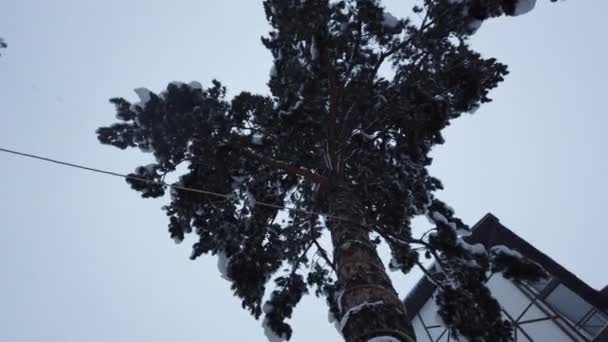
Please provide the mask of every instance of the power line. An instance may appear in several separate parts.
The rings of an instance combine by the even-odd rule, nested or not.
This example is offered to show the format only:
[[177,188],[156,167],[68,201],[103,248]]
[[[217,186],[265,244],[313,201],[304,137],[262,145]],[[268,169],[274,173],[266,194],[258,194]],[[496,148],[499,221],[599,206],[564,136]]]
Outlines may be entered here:
[[[234,198],[231,194],[223,194],[211,191],[181,186],[182,185],[170,184],[163,181],[156,181],[136,176],[119,173],[102,169],[95,168],[68,162],[58,160],[47,157],[26,153],[0,147],[0,152],[3,152],[19,156],[43,161],[60,165],[112,176],[143,182],[149,184],[154,184],[173,189],[228,199]],[[356,223],[346,218],[308,210],[282,206],[270,203],[260,201],[256,201],[256,205],[277,209],[324,217],[342,221]]]
[[[137,176],[129,175],[92,167],[82,165],[41,156],[4,148],[0,147],[0,151],[22,157],[29,158],[60,165],[107,175],[138,181],[145,183],[158,185],[172,189],[228,199],[232,199],[234,195],[228,194],[224,194],[211,191],[187,187],[175,184],[170,184],[163,181],[156,181]],[[287,207],[256,200],[256,205],[282,210],[317,216],[350,223],[364,227],[368,227],[375,228],[377,232],[386,237],[384,232],[376,225],[368,223],[360,223],[345,217],[337,216],[319,212],[307,210],[291,207]],[[394,236],[390,238],[394,241],[403,243],[406,241],[396,240]]]

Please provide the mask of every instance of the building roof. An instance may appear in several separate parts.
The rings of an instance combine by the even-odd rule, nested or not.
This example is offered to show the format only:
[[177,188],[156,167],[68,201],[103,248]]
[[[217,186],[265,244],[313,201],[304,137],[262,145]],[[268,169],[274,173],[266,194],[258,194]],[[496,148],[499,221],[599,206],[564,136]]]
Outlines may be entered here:
[[[601,310],[608,311],[608,286],[601,291],[598,291],[591,287],[551,258],[524,240],[499,222],[499,219],[489,212],[472,228],[472,234],[464,239],[469,243],[482,243],[488,248],[497,245],[505,245],[516,250],[527,257],[543,266],[545,270],[560,281],[565,286],[569,288],[592,305]],[[424,276],[416,285],[408,295],[405,300],[406,309],[410,315],[416,314],[434,293],[436,287]]]

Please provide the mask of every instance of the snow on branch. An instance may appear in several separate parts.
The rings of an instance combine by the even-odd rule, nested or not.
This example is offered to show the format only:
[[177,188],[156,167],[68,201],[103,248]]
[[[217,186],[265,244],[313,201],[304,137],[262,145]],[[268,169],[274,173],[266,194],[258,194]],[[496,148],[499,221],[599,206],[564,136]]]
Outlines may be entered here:
[[485,246],[481,243],[477,243],[472,245],[467,243],[463,239],[459,238],[456,243],[459,246],[473,255],[486,255],[487,253]]
[[401,341],[393,337],[389,336],[377,336],[379,337],[375,337],[368,340],[367,342],[401,342]]
[[518,252],[504,245],[497,245],[490,248],[490,252],[495,255],[499,255],[501,254],[510,256],[519,259],[523,258],[523,256]]
[[228,268],[230,261],[230,260],[223,251],[217,252],[218,260],[217,266],[222,278],[228,281],[229,281],[233,280],[229,277],[228,272]]
[[525,14],[529,12],[534,9],[536,2],[536,0],[520,0],[516,2],[515,7],[513,14],[513,16],[516,16]]
[[267,317],[263,320],[262,325],[264,329],[264,333],[267,338],[269,342],[280,342],[287,341],[288,339],[285,333],[280,336],[275,333],[270,326],[269,323],[268,317]]
[[392,29],[397,27],[400,23],[400,20],[394,16],[389,12],[388,11],[384,11],[383,16],[383,25],[387,27]]
[[380,300],[378,301],[370,303],[366,302],[352,307],[344,313],[344,314],[340,322],[340,326],[341,330],[344,330],[345,325],[346,326],[351,315],[355,314],[364,309],[368,307],[371,307],[384,304],[384,301]]
[[537,281],[547,277],[547,273],[542,266],[534,261],[527,258],[517,251],[503,245],[498,245],[490,248],[490,252],[492,264],[492,272],[501,272],[505,278],[510,279],[533,281]]

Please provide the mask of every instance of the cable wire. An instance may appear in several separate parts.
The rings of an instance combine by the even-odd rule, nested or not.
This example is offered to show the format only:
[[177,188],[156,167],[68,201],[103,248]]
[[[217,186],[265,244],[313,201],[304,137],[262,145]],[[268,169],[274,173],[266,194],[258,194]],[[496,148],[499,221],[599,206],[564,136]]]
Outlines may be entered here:
[[[227,199],[232,199],[234,195],[228,194],[223,194],[211,191],[181,186],[174,184],[169,184],[163,181],[156,181],[137,176],[129,175],[101,169],[90,167],[32,154],[4,148],[0,147],[0,152],[3,152],[19,156],[43,161],[60,165],[112,176],[143,182],[149,184],[154,184],[173,189],[190,192]],[[256,201],[256,205],[282,210],[286,210],[305,214],[318,216],[347,222],[356,223],[346,218],[328,214],[291,207],[287,207],[260,201]]]

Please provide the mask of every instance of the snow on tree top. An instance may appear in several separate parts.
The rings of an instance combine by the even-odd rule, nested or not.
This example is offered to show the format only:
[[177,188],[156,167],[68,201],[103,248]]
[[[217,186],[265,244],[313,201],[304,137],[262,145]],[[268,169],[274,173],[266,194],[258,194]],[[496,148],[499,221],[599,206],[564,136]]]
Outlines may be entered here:
[[193,81],[188,84],[191,87],[189,88],[195,89],[202,90],[203,88],[201,83],[197,81]]
[[152,92],[146,88],[142,87],[138,88],[135,88],[134,91],[137,95],[139,97],[140,101],[138,104],[142,107],[143,107],[150,101]]
[[525,14],[529,12],[534,9],[536,2],[536,0],[520,0],[518,1],[517,1],[513,15],[516,16]]
[[383,14],[383,25],[390,28],[394,28],[398,26],[400,22],[400,20],[387,11],[386,10]]

